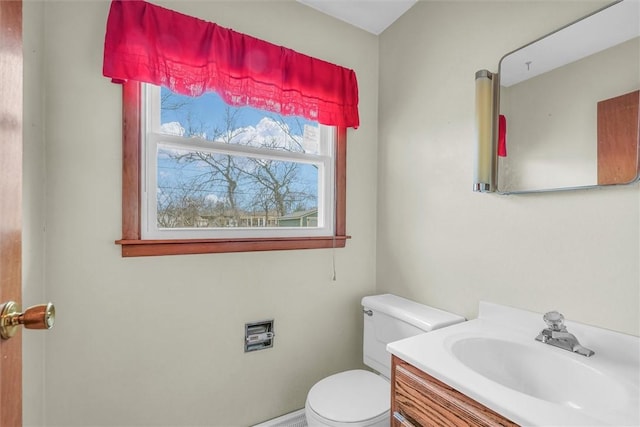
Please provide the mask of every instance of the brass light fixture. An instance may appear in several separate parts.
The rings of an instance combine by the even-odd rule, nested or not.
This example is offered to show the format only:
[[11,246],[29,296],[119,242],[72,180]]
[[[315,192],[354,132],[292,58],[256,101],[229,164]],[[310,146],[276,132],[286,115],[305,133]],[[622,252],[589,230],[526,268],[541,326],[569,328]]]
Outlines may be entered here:
[[473,191],[480,192],[491,192],[495,191],[495,177],[496,151],[494,134],[495,118],[495,104],[494,95],[495,80],[497,80],[497,74],[492,73],[487,70],[480,70],[475,74],[476,96],[475,118],[476,144]]

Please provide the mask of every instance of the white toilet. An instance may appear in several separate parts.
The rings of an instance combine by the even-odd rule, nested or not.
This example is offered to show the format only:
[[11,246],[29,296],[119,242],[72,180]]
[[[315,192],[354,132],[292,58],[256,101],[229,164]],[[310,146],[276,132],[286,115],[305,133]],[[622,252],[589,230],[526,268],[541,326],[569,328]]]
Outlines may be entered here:
[[364,370],[351,370],[332,375],[316,383],[309,391],[305,406],[305,413],[308,426],[355,427],[388,427],[390,423],[390,391],[391,355],[385,350],[388,343],[464,321],[463,317],[424,305],[390,294],[363,297],[362,301],[364,322],[363,353],[364,363],[380,374]]

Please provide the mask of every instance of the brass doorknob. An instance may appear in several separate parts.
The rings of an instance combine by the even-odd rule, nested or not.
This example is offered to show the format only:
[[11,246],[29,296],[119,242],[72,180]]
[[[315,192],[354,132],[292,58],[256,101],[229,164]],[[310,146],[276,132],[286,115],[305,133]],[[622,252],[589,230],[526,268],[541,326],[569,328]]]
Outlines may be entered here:
[[28,329],[51,329],[55,321],[55,307],[51,302],[44,304],[33,306],[28,308],[22,313],[20,305],[13,301],[9,301],[0,306],[0,337],[3,339],[8,339],[14,336],[17,330],[19,325],[23,325]]

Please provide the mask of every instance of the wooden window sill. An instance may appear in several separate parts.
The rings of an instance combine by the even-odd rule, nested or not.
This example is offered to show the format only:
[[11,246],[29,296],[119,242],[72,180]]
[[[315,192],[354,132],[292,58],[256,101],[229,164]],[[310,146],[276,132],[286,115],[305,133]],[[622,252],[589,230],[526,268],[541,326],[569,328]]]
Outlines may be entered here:
[[167,255],[195,254],[262,251],[310,249],[335,248],[344,248],[350,236],[339,236],[333,237],[326,237],[275,238],[247,239],[207,239],[173,240],[130,240],[124,239],[114,242],[122,246],[122,257],[133,257]]

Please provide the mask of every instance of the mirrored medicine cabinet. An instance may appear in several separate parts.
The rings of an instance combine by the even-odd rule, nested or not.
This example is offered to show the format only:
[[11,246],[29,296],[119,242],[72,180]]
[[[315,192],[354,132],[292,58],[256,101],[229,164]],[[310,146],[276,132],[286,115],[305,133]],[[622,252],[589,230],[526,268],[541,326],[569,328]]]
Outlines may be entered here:
[[640,2],[636,0],[621,0],[506,55],[500,60],[496,98],[496,123],[498,114],[504,117],[506,156],[497,159],[497,191],[504,194],[564,190],[635,183],[639,178],[640,138],[639,132],[640,76]]

